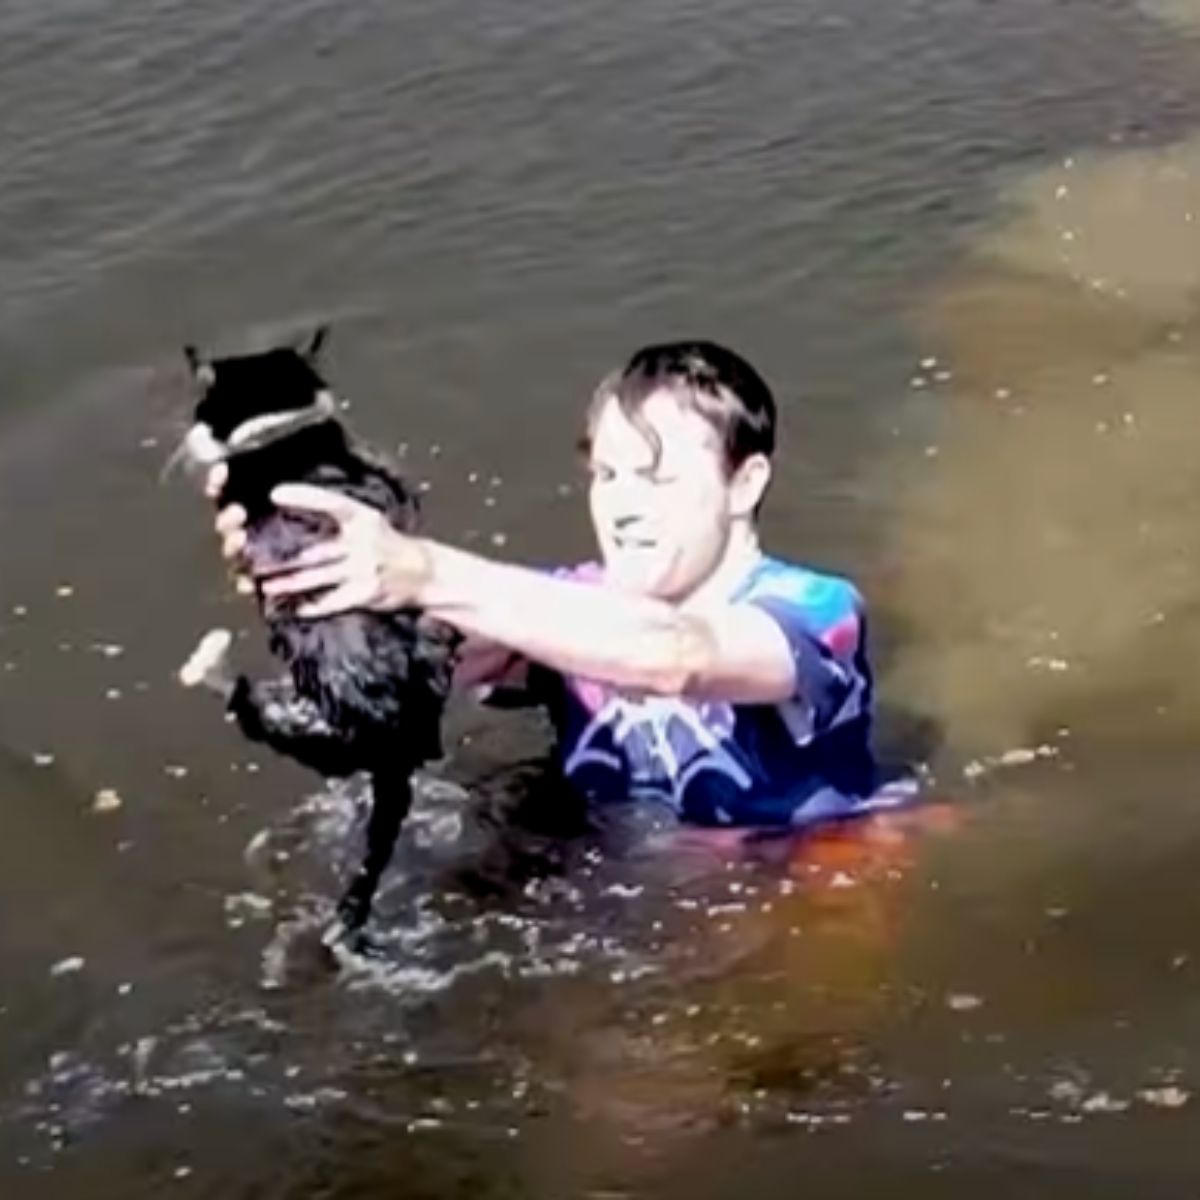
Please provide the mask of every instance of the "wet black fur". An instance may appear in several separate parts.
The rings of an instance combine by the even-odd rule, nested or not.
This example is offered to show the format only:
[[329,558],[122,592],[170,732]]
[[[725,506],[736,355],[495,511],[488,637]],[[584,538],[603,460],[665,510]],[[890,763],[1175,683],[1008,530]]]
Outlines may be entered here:
[[[412,800],[412,772],[441,753],[440,723],[449,688],[458,636],[448,627],[411,610],[383,614],[355,612],[312,621],[295,616],[294,603],[271,601],[258,592],[259,605],[268,630],[270,649],[288,670],[269,682],[238,678],[228,706],[243,733],[327,777],[343,777],[363,770],[371,775],[372,796],[365,855],[337,910],[343,931],[361,931]],[[382,511],[398,530],[415,532],[419,516],[416,495],[401,478],[354,447],[340,421],[331,416],[266,444],[228,457],[229,477],[217,504],[241,504],[247,512],[247,559],[251,566],[282,562],[321,539],[329,529],[321,519],[278,510],[270,500],[271,489],[282,482],[304,482],[341,492]],[[321,333],[307,352],[285,349],[211,361],[212,378],[195,410],[195,420],[207,424],[222,443],[250,417],[306,409],[326,385],[314,365]],[[189,349],[192,366],[203,366]]]

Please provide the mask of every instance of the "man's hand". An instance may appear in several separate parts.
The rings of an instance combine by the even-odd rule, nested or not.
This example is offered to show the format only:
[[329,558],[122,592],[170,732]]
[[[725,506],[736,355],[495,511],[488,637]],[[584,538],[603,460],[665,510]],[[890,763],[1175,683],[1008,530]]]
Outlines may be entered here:
[[[397,532],[378,510],[326,489],[300,484],[278,486],[271,498],[279,507],[331,517],[338,533],[296,556],[284,566],[254,572],[265,597],[300,596],[313,593],[323,594],[295,610],[300,617],[317,618],[355,609],[389,610],[413,604],[432,573],[431,553],[423,541]],[[235,564],[237,588],[242,592],[254,591],[254,582],[245,572],[242,554],[246,543],[245,510],[232,504],[221,511],[215,521],[225,558]],[[209,473],[205,490],[212,499],[219,496],[227,477],[227,466],[218,463]]]
[[378,510],[337,493],[305,484],[281,485],[271,495],[277,507],[329,517],[338,526],[338,533],[296,556],[286,566],[261,577],[263,594],[268,597],[294,596],[317,592],[324,594],[296,610],[301,617],[315,618],[355,609],[388,610],[415,604],[432,575],[432,556],[425,541],[398,532]]
[[[220,510],[214,526],[221,538],[222,556],[233,566],[235,587],[240,594],[251,594],[254,590],[254,584],[240,560],[241,553],[245,545],[245,511],[240,505],[231,505]],[[205,492],[208,498],[215,501],[219,498],[228,477],[228,465],[219,461],[208,472],[205,483]]]

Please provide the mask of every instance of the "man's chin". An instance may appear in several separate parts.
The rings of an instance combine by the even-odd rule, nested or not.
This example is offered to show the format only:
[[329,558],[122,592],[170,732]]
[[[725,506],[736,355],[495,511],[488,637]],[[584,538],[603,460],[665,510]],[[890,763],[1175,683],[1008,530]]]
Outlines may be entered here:
[[612,586],[629,593],[651,597],[659,595],[664,581],[660,572],[655,570],[648,565],[619,559],[606,563],[605,580]]

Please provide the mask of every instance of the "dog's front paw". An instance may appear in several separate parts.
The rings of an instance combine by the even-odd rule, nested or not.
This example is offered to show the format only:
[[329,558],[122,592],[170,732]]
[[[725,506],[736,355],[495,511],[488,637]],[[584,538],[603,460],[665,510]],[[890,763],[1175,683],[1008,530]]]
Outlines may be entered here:
[[189,688],[202,685],[227,696],[232,690],[235,681],[229,662],[232,635],[229,630],[218,628],[209,631],[200,641],[179,672],[180,683]]

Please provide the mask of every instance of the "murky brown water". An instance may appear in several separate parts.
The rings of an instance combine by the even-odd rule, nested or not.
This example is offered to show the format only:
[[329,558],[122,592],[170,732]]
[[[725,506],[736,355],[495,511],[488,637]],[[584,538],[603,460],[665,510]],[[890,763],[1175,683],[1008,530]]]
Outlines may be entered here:
[[[0,1195],[26,1197],[707,1196],[911,1196],[1190,1195],[1196,1167],[1197,778],[1194,385],[1200,352],[1200,19],[1184,1],[940,0],[786,6],[581,4],[560,12],[514,4],[198,5],[0,2],[0,266],[0,798]],[[335,323],[331,367],[360,432],[401,451],[441,536],[535,560],[569,557],[587,544],[570,452],[580,407],[598,375],[641,341],[693,331],[731,341],[760,363],[784,400],[785,454],[767,528],[778,550],[853,572],[877,614],[885,747],[927,763],[937,804],[911,817],[736,859],[696,846],[663,850],[630,813],[588,840],[511,828],[512,813],[535,789],[540,726],[518,714],[455,712],[448,760],[429,776],[382,904],[389,954],[383,967],[331,977],[312,945],[350,854],[356,797],[255,753],[171,676],[199,632],[219,619],[255,629],[223,580],[201,501],[157,475],[187,403],[179,346],[257,344],[328,318]]]

